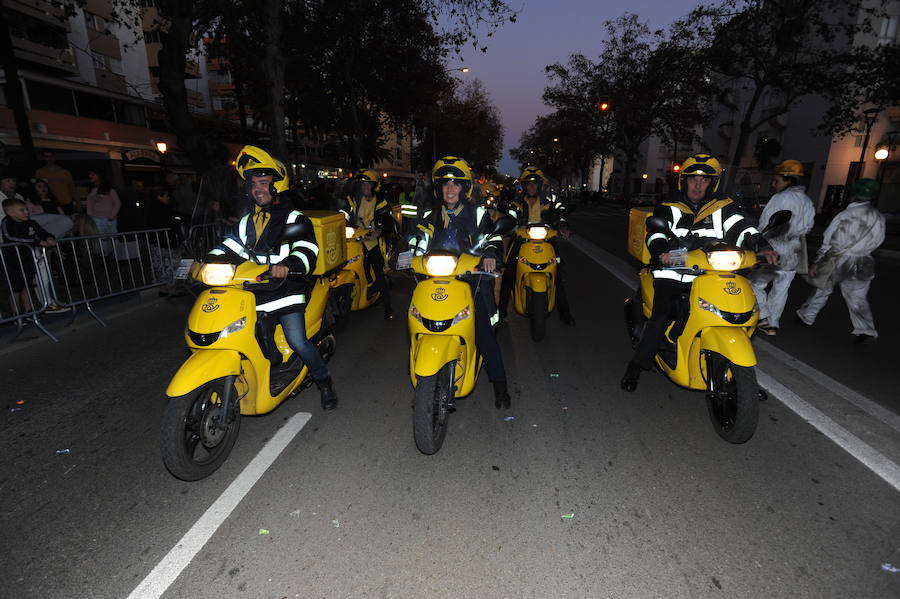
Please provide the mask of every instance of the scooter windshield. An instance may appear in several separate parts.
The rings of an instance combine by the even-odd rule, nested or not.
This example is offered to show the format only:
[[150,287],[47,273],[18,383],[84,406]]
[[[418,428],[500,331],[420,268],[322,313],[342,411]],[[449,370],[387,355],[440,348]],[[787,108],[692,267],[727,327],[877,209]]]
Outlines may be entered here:
[[470,244],[466,236],[456,229],[445,229],[436,232],[430,247],[432,251],[439,250],[460,255],[470,248]]

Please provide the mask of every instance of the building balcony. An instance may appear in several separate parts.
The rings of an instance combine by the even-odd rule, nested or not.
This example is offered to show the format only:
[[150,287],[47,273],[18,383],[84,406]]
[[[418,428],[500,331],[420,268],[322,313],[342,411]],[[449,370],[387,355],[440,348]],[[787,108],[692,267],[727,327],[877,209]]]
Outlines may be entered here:
[[124,76],[120,75],[108,70],[100,68],[95,68],[97,86],[103,89],[125,94],[128,91]]
[[16,37],[11,37],[12,44],[16,58],[24,62],[53,70],[58,74],[66,76],[77,75],[79,71],[72,47],[57,48]]
[[121,51],[118,38],[113,35],[104,32],[100,32],[89,28],[88,33],[90,39],[89,44],[91,50],[109,57],[117,59],[121,59]]
[[71,31],[68,19],[66,19],[64,10],[61,6],[56,6],[45,0],[0,0],[0,5],[11,11],[26,15],[32,18],[40,21],[56,29],[67,32]]

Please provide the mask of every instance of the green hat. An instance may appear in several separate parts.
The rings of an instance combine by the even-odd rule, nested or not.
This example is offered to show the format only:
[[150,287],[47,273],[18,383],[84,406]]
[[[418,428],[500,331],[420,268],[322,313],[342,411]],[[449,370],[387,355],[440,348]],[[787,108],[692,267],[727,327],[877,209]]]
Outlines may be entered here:
[[868,178],[864,178],[856,181],[848,186],[848,196],[851,198],[855,198],[863,200],[872,200],[877,197],[880,189],[880,185],[876,180]]

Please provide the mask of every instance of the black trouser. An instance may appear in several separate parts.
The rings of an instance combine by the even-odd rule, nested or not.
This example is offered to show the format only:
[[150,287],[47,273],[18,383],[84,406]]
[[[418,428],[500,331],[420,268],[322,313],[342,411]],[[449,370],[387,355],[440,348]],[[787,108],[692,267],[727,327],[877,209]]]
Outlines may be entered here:
[[656,278],[653,284],[654,295],[651,316],[644,328],[643,333],[631,361],[638,364],[645,369],[652,368],[654,361],[654,357],[658,350],[664,337],[666,328],[677,316],[679,298],[681,294],[690,293],[691,284],[664,278]]
[[[500,306],[505,313],[508,309],[509,300],[516,282],[516,271],[520,248],[524,240],[516,238],[513,242],[509,252],[509,256],[505,264],[501,283]],[[557,269],[555,279],[556,301],[560,314],[567,317],[571,316],[570,307],[568,302],[564,280],[564,263],[560,260],[557,264]],[[556,238],[549,241],[552,246],[557,257],[559,256],[559,250]]]
[[494,301],[494,288],[492,284],[493,279],[479,278],[478,282],[472,284],[472,289],[474,305],[476,344],[483,358],[488,377],[491,382],[506,381],[506,374],[499,343],[494,333],[490,319],[497,311],[496,305]]
[[375,245],[372,249],[364,249],[364,268],[367,278],[370,270],[373,272],[375,288],[381,295],[385,311],[387,312],[391,311],[390,294],[390,290],[384,270],[385,264],[379,245]]

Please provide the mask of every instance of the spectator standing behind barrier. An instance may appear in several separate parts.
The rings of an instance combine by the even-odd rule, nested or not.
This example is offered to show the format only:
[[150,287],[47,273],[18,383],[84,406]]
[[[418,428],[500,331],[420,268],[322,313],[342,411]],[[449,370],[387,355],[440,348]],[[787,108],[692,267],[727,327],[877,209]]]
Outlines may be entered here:
[[842,294],[848,309],[853,328],[852,332],[858,343],[871,343],[878,337],[867,295],[871,282],[874,278],[875,259],[870,254],[883,243],[885,236],[885,217],[870,203],[878,196],[880,184],[872,179],[861,179],[848,186],[849,205],[834,217],[823,235],[823,242],[809,271],[809,282],[817,288],[796,313],[798,323],[807,326],[811,326],[820,310],[824,307],[836,284],[840,285]]
[[52,150],[44,150],[41,155],[45,165],[35,171],[35,177],[46,180],[52,193],[65,214],[72,215],[77,207],[74,181],[70,171],[56,164],[56,157]]
[[[0,224],[0,239],[5,243],[22,243],[45,247],[56,246],[55,239],[36,222],[29,219],[26,204],[21,198],[6,198],[1,202],[6,217]],[[30,287],[35,275],[35,263],[31,255],[23,254],[19,246],[3,247],[3,259],[11,293],[11,304],[16,313],[26,313],[33,310]]]
[[[91,183],[91,187],[86,200],[86,211],[95,223],[98,235],[114,235],[118,233],[117,224],[118,215],[121,208],[121,202],[116,192],[108,183],[103,176],[94,171],[90,171],[88,175]],[[104,256],[109,253],[109,244],[104,244],[103,251]]]
[[[750,278],[758,303],[760,311],[757,329],[767,335],[776,335],[780,324],[780,320],[787,298],[789,287],[797,271],[805,275],[807,263],[805,236],[814,226],[815,208],[804,187],[798,183],[804,175],[802,164],[795,160],[784,160],[776,169],[773,184],[775,193],[766,205],[760,217],[758,229],[763,230],[768,226],[771,215],[786,209],[791,213],[791,220],[777,230],[766,233],[766,239],[779,256],[778,265],[762,265]],[[771,290],[765,291],[771,281]]]
[[56,238],[60,238],[68,234],[74,225],[71,218],[65,215],[54,197],[47,181],[40,179],[36,179],[27,193],[26,202],[30,218],[39,224]]
[[147,224],[150,229],[169,229],[168,233],[162,232],[149,234],[149,247],[154,279],[166,283],[159,289],[159,296],[169,295],[176,296],[181,294],[176,292],[174,285],[174,270],[178,257],[177,246],[178,222],[176,213],[172,206],[170,193],[168,189],[159,189],[148,207],[148,217]]

